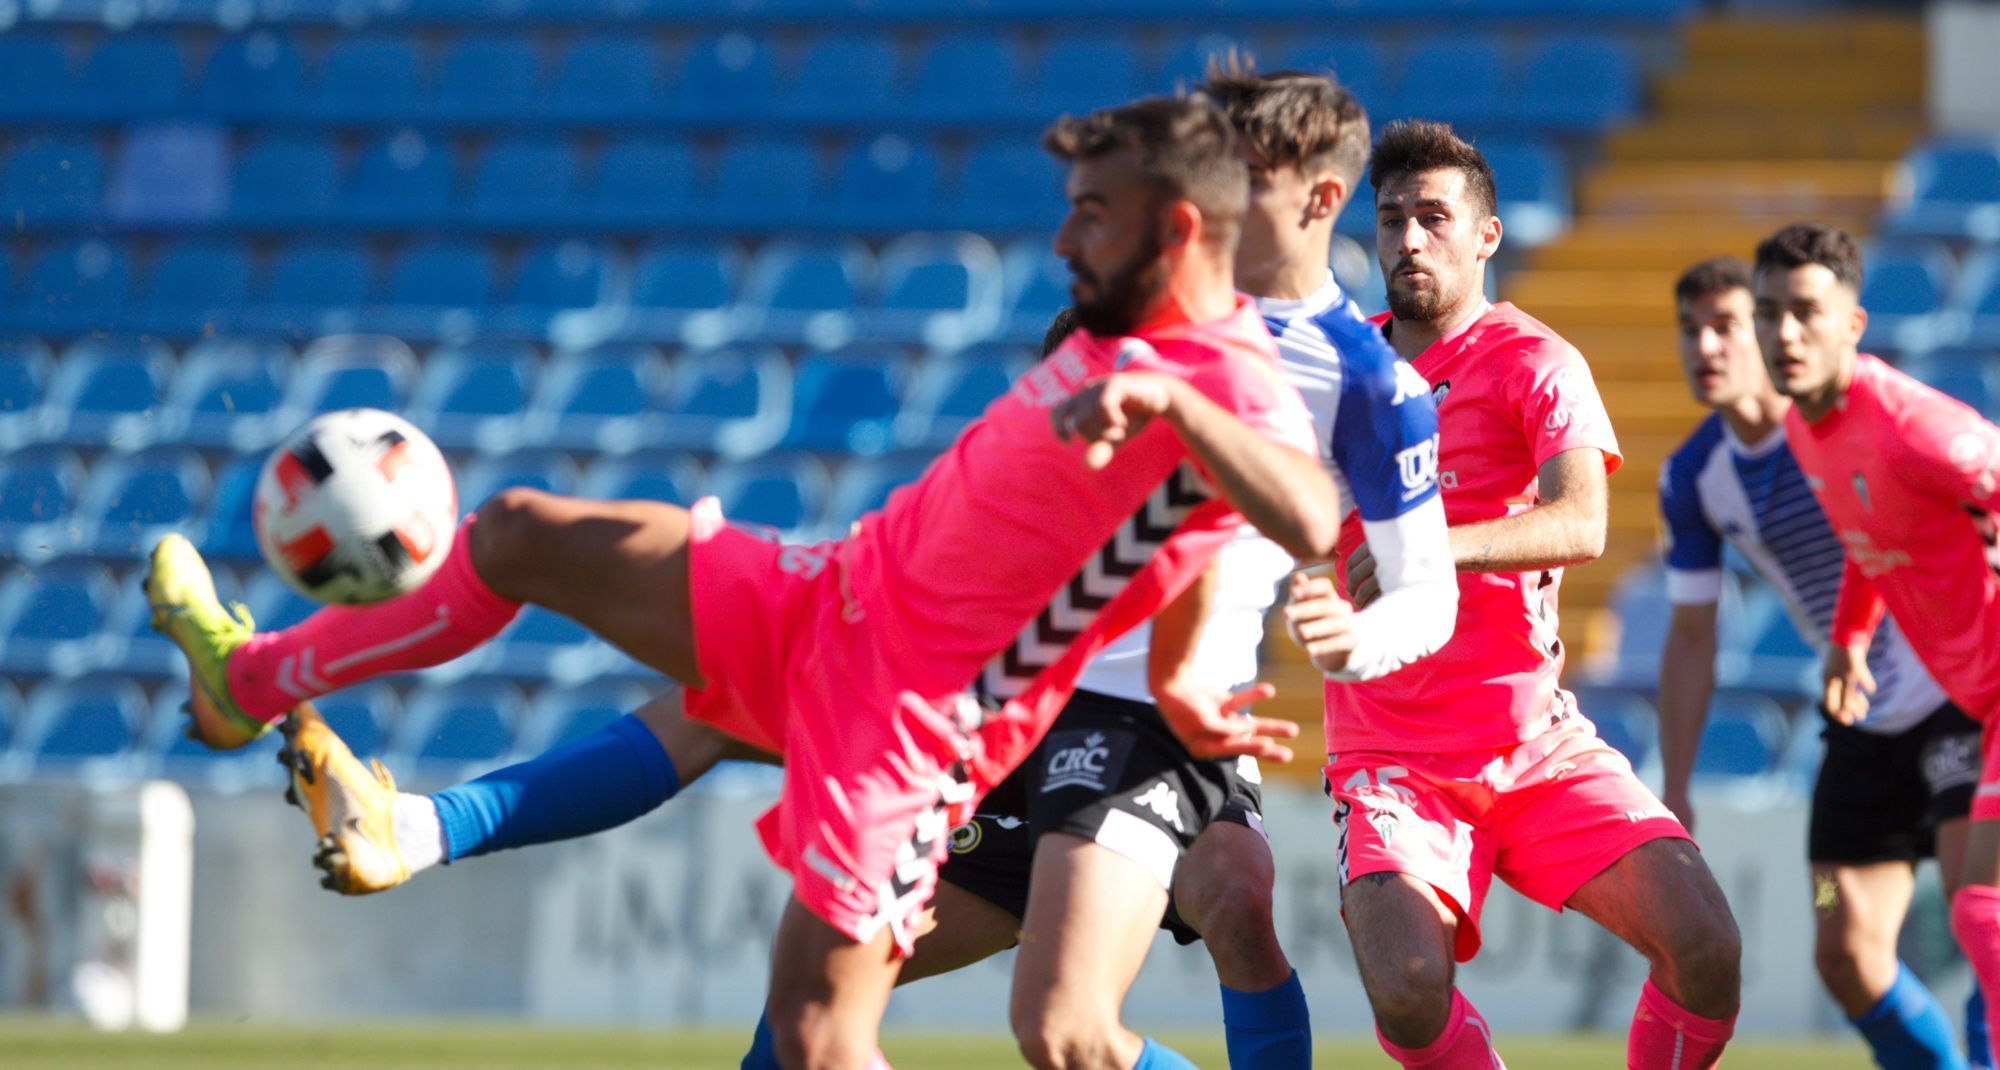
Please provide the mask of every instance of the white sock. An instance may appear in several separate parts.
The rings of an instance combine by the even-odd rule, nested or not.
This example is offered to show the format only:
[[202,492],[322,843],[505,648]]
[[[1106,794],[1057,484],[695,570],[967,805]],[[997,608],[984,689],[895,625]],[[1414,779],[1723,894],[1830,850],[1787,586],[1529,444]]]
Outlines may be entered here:
[[398,792],[392,807],[392,822],[398,848],[404,862],[412,875],[444,862],[445,843],[442,825],[434,802],[426,795]]

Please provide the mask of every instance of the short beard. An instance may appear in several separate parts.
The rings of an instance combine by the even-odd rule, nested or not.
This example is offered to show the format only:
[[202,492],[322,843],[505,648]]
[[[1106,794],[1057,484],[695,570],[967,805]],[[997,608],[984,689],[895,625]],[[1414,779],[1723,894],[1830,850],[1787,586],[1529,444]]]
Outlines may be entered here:
[[1402,322],[1425,323],[1436,322],[1449,308],[1438,290],[1434,289],[1427,293],[1421,293],[1389,287],[1387,291],[1387,303],[1394,319]]
[[1162,247],[1157,235],[1148,233],[1132,258],[1113,272],[1098,286],[1099,296],[1090,302],[1078,301],[1075,306],[1076,322],[1081,328],[1098,337],[1121,337],[1131,334],[1138,326],[1143,315],[1158,297],[1165,285],[1165,270],[1161,258]]

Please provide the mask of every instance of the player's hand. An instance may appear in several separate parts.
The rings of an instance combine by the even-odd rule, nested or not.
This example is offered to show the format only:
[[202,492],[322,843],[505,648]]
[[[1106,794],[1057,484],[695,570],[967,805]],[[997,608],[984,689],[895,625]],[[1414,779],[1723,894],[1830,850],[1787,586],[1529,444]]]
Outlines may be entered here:
[[1154,690],[1155,703],[1168,725],[1196,758],[1211,759],[1248,755],[1257,759],[1283,763],[1292,760],[1293,751],[1276,740],[1295,738],[1300,726],[1286,719],[1253,717],[1247,710],[1253,703],[1273,697],[1277,690],[1269,684],[1256,684],[1231,693],[1178,679]]
[[1688,833],[1693,834],[1695,827],[1695,815],[1687,785],[1683,784],[1677,787],[1668,787],[1662,794],[1662,802],[1677,818]]
[[1051,410],[1051,421],[1059,440],[1079,439],[1087,444],[1084,459],[1090,469],[1100,469],[1109,463],[1116,449],[1144,429],[1152,418],[1166,414],[1172,408],[1177,379],[1154,372],[1119,372],[1087,383],[1083,388]]
[[1330,578],[1297,573],[1291,578],[1288,602],[1283,611],[1289,634],[1322,673],[1334,673],[1345,669],[1349,658],[1358,644],[1358,636],[1354,628],[1355,608],[1338,594]]
[[1346,564],[1347,593],[1355,609],[1364,608],[1380,595],[1380,587],[1376,577],[1376,566],[1368,544],[1364,541],[1358,547]]
[[1823,668],[1823,708],[1832,719],[1843,725],[1853,725],[1864,719],[1869,707],[1868,696],[1876,691],[1876,683],[1866,663],[1867,646],[1847,647],[1836,645],[1830,647]]

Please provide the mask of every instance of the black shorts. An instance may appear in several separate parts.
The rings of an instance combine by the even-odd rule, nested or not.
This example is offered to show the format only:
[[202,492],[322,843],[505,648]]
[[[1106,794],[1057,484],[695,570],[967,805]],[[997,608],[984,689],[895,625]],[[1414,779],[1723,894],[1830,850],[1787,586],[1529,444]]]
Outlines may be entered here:
[[[1235,760],[1206,761],[1193,758],[1151,705],[1080,690],[1067,704],[1044,741],[1011,777],[987,796],[974,819],[952,830],[949,857],[939,877],[1021,918],[1025,912],[1035,839],[1048,831],[1064,832],[1098,843],[1158,871],[1171,868],[1209,823],[1227,821],[1262,831],[1260,787]],[[1161,923],[1183,945],[1200,939],[1172,907]]]
[[1824,731],[1825,753],[1813,794],[1809,836],[1809,860],[1817,863],[1860,864],[1887,861],[1913,861],[1934,855],[1937,823],[1967,816],[1980,770],[1980,726],[1948,703],[1900,734],[1884,735],[1829,722]]

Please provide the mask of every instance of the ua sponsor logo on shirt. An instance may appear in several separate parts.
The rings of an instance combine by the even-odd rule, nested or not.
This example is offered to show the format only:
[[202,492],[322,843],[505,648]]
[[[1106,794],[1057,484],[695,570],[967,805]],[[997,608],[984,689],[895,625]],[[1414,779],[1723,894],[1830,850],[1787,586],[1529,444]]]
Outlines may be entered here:
[[1396,455],[1401,485],[1403,489],[1402,500],[1408,501],[1425,492],[1438,480],[1439,437],[1435,435],[1421,443],[1399,451]]

